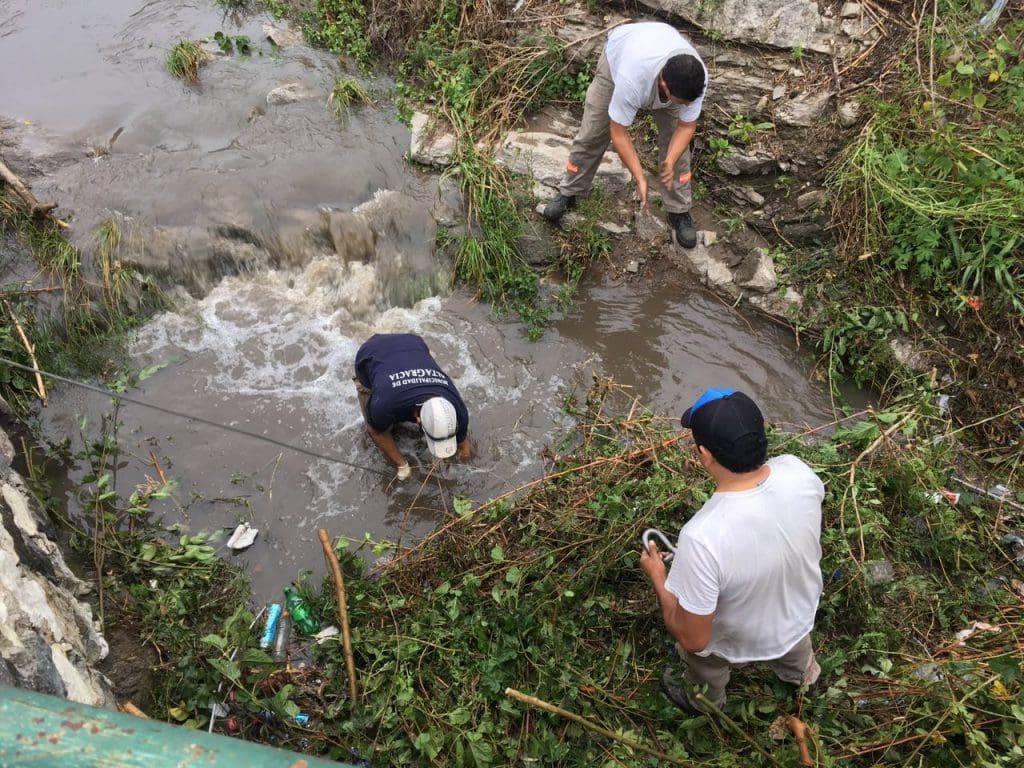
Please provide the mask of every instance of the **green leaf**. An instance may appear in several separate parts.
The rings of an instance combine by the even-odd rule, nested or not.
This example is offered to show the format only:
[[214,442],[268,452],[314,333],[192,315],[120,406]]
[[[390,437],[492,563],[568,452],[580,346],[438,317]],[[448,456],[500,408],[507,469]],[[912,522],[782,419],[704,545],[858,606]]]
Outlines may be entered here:
[[983,108],[987,102],[987,96],[983,93],[976,93],[973,98],[974,105],[979,110]]
[[992,658],[987,661],[988,665],[991,670],[1000,676],[1004,683],[1009,684],[1014,682],[1019,677],[1021,672],[1020,661],[1014,654],[1006,654],[1005,655]]
[[471,513],[473,509],[473,504],[472,500],[464,497],[455,497],[453,504],[454,509],[457,515],[461,516],[465,516]]
[[975,70],[973,66],[959,61],[956,65],[956,69],[959,74],[964,75],[970,75],[974,74]]
[[500,546],[496,546],[492,548],[490,555],[492,562],[503,562],[505,559],[503,548]]
[[240,684],[240,669],[236,663],[228,659],[212,659],[209,663],[227,679],[237,684]]
[[203,642],[209,644],[223,651],[226,647],[227,643],[223,637],[215,634],[210,634],[205,636],[200,640]]
[[464,725],[470,721],[472,716],[468,710],[463,707],[459,707],[448,714],[448,721],[455,726],[460,726]]

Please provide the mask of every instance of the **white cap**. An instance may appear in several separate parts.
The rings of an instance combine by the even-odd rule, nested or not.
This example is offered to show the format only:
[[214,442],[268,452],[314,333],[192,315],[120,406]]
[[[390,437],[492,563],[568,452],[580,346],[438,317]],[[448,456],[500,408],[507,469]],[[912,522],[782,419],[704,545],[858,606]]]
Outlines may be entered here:
[[456,434],[458,426],[455,408],[450,401],[443,397],[434,397],[423,403],[420,410],[420,423],[426,438],[427,446],[433,456],[444,459],[449,458],[455,454],[457,446]]

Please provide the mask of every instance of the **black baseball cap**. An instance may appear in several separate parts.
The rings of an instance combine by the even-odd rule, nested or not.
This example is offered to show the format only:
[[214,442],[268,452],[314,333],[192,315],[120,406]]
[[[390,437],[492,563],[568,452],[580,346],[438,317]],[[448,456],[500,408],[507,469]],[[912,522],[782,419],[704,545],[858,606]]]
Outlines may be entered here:
[[733,472],[747,472],[759,468],[767,457],[767,441],[763,416],[757,405],[745,394],[729,389],[709,389],[700,396],[693,406],[685,411],[681,419],[682,427],[690,429],[696,443],[707,448],[719,464]]

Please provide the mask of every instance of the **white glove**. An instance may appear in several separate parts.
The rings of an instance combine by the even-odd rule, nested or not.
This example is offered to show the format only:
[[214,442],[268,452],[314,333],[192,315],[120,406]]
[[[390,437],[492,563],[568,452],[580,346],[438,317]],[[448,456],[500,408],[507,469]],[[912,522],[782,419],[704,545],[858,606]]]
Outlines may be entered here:
[[409,464],[405,463],[397,467],[397,479],[401,481],[408,480],[411,476],[411,468]]

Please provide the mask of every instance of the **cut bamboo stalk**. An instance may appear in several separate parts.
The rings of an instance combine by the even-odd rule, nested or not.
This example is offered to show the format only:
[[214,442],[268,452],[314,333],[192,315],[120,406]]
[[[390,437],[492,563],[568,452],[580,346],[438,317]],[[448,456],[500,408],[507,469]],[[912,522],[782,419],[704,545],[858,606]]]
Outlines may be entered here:
[[350,697],[354,706],[358,704],[355,664],[351,644],[351,639],[347,613],[347,602],[343,576],[329,536],[325,529],[320,528],[318,533],[327,562],[332,572],[334,581],[342,632],[343,648],[348,676]]
[[505,688],[505,695],[513,699],[558,715],[582,726],[587,729],[632,748],[646,753],[660,760],[665,761],[688,768],[697,768],[697,764],[670,756],[638,742],[616,734],[609,730],[595,724],[583,717],[542,700],[511,688]]
[[40,372],[39,365],[34,353],[34,345],[30,342],[10,304],[4,299],[4,305],[12,319],[19,334],[23,345],[31,360],[33,366],[36,382],[38,394],[45,407],[47,397],[46,392]]

